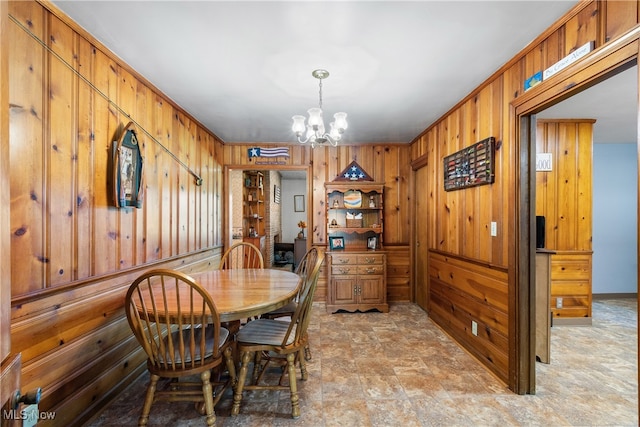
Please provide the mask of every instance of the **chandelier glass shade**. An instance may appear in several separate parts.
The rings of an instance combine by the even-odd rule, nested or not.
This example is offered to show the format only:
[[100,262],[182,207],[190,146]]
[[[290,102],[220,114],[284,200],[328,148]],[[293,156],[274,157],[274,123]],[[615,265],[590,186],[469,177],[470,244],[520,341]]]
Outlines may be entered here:
[[307,112],[309,116],[305,125],[305,117],[301,115],[295,115],[292,117],[293,121],[292,129],[298,138],[298,142],[304,144],[309,142],[313,148],[317,144],[323,144],[328,143],[335,147],[348,126],[346,118],[347,114],[343,112],[334,113],[334,121],[330,123],[330,129],[328,133],[326,131],[323,118],[322,101],[322,80],[329,76],[329,72],[325,70],[319,69],[312,72],[312,76],[319,80],[319,107],[310,108]]

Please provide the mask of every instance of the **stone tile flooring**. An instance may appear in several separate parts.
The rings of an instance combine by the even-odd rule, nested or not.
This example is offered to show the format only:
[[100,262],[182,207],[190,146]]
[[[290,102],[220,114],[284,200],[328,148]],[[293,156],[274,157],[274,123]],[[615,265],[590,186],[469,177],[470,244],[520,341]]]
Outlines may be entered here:
[[[326,315],[322,304],[315,305],[310,330],[313,359],[308,365],[309,381],[298,381],[302,416],[297,420],[290,419],[289,392],[263,391],[246,394],[239,417],[230,417],[231,396],[224,396],[216,408],[217,426],[381,426],[638,426],[637,347],[637,305],[635,299],[594,300],[592,326],[556,326],[552,328],[550,365],[537,363],[537,394],[523,396],[514,394],[440,330],[417,305],[409,304],[392,304],[389,313],[343,314]],[[136,425],[148,380],[146,373],[127,389],[88,426],[94,427]],[[152,407],[149,426],[201,426],[205,420],[194,411],[193,403],[157,402]]]

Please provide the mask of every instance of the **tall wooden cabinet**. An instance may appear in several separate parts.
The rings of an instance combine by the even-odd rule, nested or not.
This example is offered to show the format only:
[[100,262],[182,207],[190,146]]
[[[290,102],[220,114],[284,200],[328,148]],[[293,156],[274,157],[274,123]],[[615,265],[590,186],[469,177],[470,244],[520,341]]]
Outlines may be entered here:
[[384,183],[354,181],[338,182],[325,183],[326,195],[326,212],[328,247],[326,254],[328,273],[327,312],[332,313],[339,310],[352,311],[366,311],[375,309],[384,312],[388,312],[386,281],[386,254],[383,248],[383,239]]
[[251,243],[258,247],[264,255],[265,247],[265,210],[264,173],[257,171],[245,171],[243,174],[244,183],[243,184],[243,241]]

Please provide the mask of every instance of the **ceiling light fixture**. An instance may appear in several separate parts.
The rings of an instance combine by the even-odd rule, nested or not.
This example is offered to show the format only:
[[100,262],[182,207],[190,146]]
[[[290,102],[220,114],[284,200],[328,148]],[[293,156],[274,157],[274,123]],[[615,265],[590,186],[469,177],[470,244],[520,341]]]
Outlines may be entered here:
[[[334,114],[335,121],[330,123],[330,132],[326,133],[323,119],[322,102],[322,80],[329,76],[329,72],[322,69],[317,69],[312,72],[312,76],[319,80],[319,108],[311,108],[307,111],[309,115],[309,119],[307,125],[305,125],[305,117],[301,115],[296,115],[292,117],[293,121],[292,129],[295,133],[299,142],[303,144],[310,142],[313,149],[316,144],[324,144],[328,142],[335,147],[348,126],[346,119],[347,113],[341,112]],[[306,132],[305,139],[301,137]]]

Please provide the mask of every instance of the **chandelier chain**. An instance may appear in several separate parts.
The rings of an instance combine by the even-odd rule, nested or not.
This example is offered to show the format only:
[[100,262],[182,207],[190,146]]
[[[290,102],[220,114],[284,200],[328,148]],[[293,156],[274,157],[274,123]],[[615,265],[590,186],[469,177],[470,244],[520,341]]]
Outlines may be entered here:
[[322,109],[323,100],[322,97],[322,79],[319,79],[319,108]]

